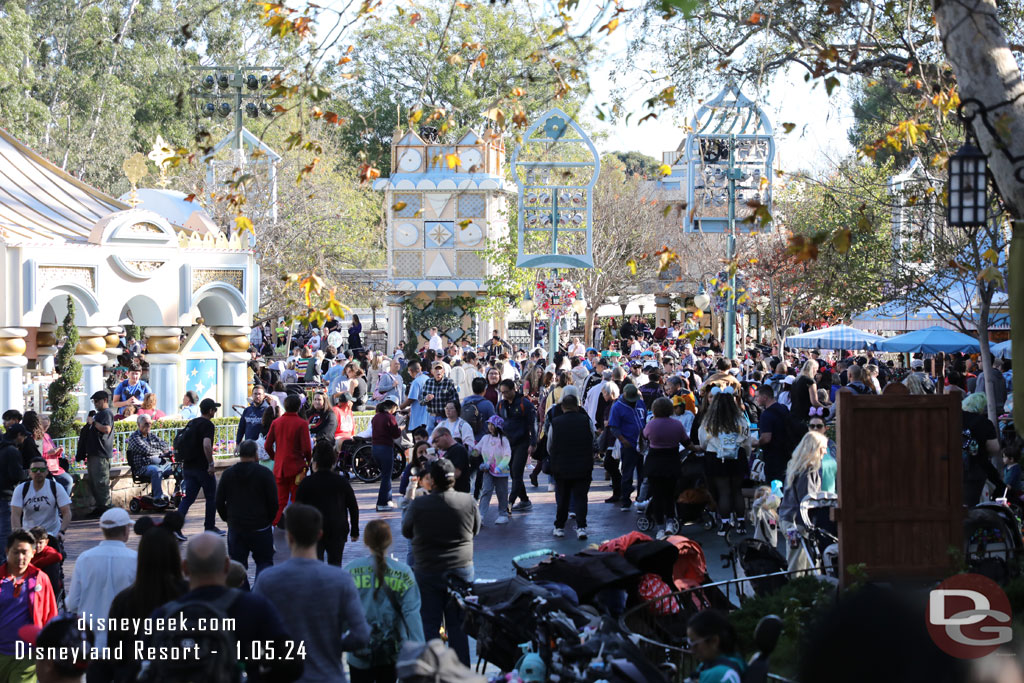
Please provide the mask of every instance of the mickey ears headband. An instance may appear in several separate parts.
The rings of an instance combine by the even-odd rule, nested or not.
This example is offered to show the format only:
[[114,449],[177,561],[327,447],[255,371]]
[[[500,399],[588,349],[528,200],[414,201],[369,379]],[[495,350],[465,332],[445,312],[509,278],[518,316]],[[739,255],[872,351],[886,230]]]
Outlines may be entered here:
[[724,394],[733,395],[734,393],[734,389],[732,386],[720,387],[716,386],[711,389],[711,395],[714,396],[720,393]]

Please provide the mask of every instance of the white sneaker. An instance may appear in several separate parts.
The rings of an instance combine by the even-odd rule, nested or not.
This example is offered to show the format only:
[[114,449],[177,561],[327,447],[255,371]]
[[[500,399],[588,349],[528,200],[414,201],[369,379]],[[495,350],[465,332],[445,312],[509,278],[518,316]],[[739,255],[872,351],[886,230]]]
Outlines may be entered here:
[[509,520],[508,516],[504,515],[499,515],[494,523],[497,525],[501,525],[508,524]]
[[577,529],[577,538],[580,540],[586,540],[588,537],[586,527]]
[[553,530],[553,536],[557,538],[562,538],[566,535],[564,529],[559,528],[555,527]]
[[642,501],[635,501],[634,508],[637,513],[645,512],[651,500],[649,499]]

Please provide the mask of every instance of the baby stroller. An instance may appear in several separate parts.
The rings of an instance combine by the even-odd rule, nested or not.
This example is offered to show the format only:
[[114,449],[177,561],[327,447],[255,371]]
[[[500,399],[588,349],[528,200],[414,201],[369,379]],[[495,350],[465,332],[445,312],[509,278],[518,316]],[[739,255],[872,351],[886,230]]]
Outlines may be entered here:
[[1012,578],[1019,572],[1018,561],[1024,551],[1024,541],[1017,516],[1011,506],[996,502],[980,503],[968,512],[964,521],[965,558],[969,571],[981,574],[997,582],[1004,582]]
[[833,493],[820,491],[804,497],[800,504],[800,518],[803,525],[798,525],[800,532],[800,544],[810,561],[811,566],[818,569],[824,575],[838,578],[839,572],[838,543],[836,524],[830,518],[830,510],[838,507],[838,496]]
[[[707,531],[715,527],[714,503],[711,495],[707,488],[702,459],[689,451],[683,458],[681,474],[677,487],[677,500],[675,508],[676,516],[665,520],[665,535],[676,535],[683,525],[698,523]],[[648,505],[637,519],[637,529],[645,533],[655,528],[655,521]]]

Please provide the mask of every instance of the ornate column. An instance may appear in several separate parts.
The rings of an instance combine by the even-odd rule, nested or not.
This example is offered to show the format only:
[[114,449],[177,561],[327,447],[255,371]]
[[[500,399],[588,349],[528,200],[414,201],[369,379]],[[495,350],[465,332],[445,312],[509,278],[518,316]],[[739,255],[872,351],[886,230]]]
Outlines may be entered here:
[[247,327],[219,327],[210,329],[223,352],[223,356],[222,415],[234,415],[231,405],[245,405],[248,397],[247,364],[250,357],[248,350],[250,345],[249,334],[251,330]]
[[0,328],[0,400],[6,409],[24,410],[23,371],[27,364],[27,359],[24,355],[26,348],[25,337],[29,334],[27,330],[20,328]]
[[403,295],[391,295],[386,298],[387,310],[388,353],[393,353],[397,347],[399,342],[404,340],[404,330],[403,309],[405,298]]
[[146,359],[149,364],[149,384],[157,398],[157,408],[169,415],[178,414],[181,396],[178,385],[178,366],[180,359],[178,352],[182,330],[177,327],[147,327],[145,331],[147,335],[147,348]]
[[667,325],[671,325],[671,297],[663,294],[655,295],[655,318],[656,316],[655,326],[659,325],[661,320],[664,319]]
[[107,333],[104,338],[106,343],[106,348],[104,352],[108,357],[108,361],[107,365],[112,367],[117,365],[117,357],[121,352],[119,347],[120,333],[124,331],[124,327],[115,326],[107,328]]
[[105,338],[108,334],[108,328],[104,327],[78,327],[80,339],[75,352],[75,358],[82,366],[85,404],[82,408],[87,411],[91,405],[90,398],[95,392],[106,389],[103,374],[103,369],[109,359],[105,352],[107,344]]
[[36,335],[37,353],[37,368],[43,372],[49,374],[53,372],[54,368],[54,358],[58,350],[56,344],[57,340],[56,335],[57,324],[41,324],[38,329]]

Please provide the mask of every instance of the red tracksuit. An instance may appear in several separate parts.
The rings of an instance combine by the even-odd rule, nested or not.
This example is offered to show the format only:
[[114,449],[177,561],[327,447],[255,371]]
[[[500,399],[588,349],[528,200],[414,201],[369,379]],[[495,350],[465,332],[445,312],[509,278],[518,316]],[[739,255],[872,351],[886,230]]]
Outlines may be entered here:
[[296,413],[286,413],[272,422],[265,441],[265,448],[270,458],[274,460],[274,471],[278,492],[278,510],[273,525],[277,525],[290,498],[294,500],[298,485],[295,478],[307,468],[311,455],[311,440],[308,423]]

